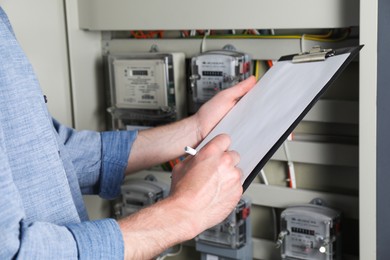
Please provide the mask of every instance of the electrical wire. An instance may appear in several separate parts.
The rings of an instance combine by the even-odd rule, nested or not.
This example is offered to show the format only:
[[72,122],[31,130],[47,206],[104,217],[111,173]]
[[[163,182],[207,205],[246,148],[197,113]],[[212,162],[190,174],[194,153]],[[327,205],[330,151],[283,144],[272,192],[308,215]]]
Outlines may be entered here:
[[261,63],[260,65],[260,60],[256,60],[255,65],[255,75],[256,81],[258,81],[260,77],[260,69]]
[[265,171],[262,169],[260,172],[260,177],[265,185],[269,185],[268,179],[267,178],[265,174]]
[[[324,34],[308,34],[298,35],[294,34],[288,35],[279,35],[275,34],[274,30],[271,30],[271,34],[261,34],[259,30],[255,29],[250,29],[242,31],[241,34],[237,34],[235,30],[230,30],[230,34],[217,34],[213,31],[209,30],[183,30],[179,31],[182,38],[195,38],[216,39],[280,39],[300,39],[303,41],[307,40],[323,42],[335,42],[340,41],[345,39],[349,36],[351,32],[351,28],[344,28],[343,32],[335,37],[335,30],[330,30]],[[156,31],[130,31],[131,37],[137,39],[164,38],[164,30],[158,30]],[[301,42],[301,49],[303,45]]]
[[137,39],[143,39],[158,38],[163,38],[164,34],[164,31],[160,30],[156,31],[130,31],[131,36]]
[[300,40],[300,52],[303,53],[305,49],[304,47],[305,39],[305,34],[303,34]]
[[290,134],[286,141],[283,144],[287,162],[288,166],[288,171],[289,187],[293,189],[296,189],[296,184],[295,169],[293,161],[291,159],[288,146],[288,141],[291,141],[292,139],[292,134]]
[[[233,38],[240,39],[300,39],[304,38],[304,40],[318,41],[321,42],[335,42],[340,41],[345,39],[350,35],[351,29],[350,28],[346,29],[345,29],[342,35],[334,38],[332,38],[333,32],[331,29],[328,33],[324,34],[314,34],[292,35],[268,35],[246,34],[224,35],[204,35],[200,37],[204,37],[214,39],[229,39]],[[192,37],[199,38],[199,36],[193,35],[191,35]]]
[[200,51],[202,54],[205,50],[206,40],[207,37],[211,35],[211,31],[209,30],[207,30],[206,33],[204,33],[203,39],[202,39]]
[[180,30],[182,38],[186,38],[190,36],[189,32],[185,30],[182,30],[181,32]]

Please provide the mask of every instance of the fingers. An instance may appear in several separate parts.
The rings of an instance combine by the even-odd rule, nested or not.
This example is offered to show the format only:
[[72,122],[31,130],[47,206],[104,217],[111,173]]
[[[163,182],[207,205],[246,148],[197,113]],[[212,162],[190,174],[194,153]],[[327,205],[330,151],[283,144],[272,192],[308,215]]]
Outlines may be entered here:
[[238,83],[238,84],[231,88],[228,88],[226,91],[227,93],[236,97],[236,99],[241,97],[245,95],[248,91],[254,87],[256,83],[256,80],[254,76],[250,76],[250,77]]
[[240,158],[239,154],[235,151],[226,151],[224,155],[223,159],[226,164],[234,167],[237,166],[240,160]]
[[204,156],[208,156],[212,154],[219,154],[224,152],[227,151],[231,143],[231,141],[230,137],[226,134],[221,134],[219,135],[218,135],[208,142],[201,150],[206,155]]
[[250,90],[255,84],[256,82],[256,78],[254,76],[250,76],[250,77],[244,80],[237,84],[237,86],[242,92],[242,94],[244,94]]
[[211,141],[202,148],[200,152],[202,153],[204,157],[216,156],[221,157],[222,163],[223,164],[230,167],[234,167],[239,163],[240,159],[238,152],[230,150],[229,149],[231,142],[231,141],[230,137],[226,134],[220,134],[212,139]]

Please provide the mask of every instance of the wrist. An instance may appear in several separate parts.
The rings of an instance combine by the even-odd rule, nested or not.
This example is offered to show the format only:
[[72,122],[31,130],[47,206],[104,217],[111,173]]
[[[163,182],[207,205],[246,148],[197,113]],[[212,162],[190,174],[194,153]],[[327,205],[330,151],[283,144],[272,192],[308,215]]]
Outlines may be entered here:
[[202,124],[200,118],[199,113],[195,113],[195,114],[188,118],[191,120],[190,126],[191,125],[193,130],[192,130],[194,134],[195,145],[198,145],[204,138],[203,134],[202,136],[202,132],[201,128]]
[[200,233],[201,231],[199,220],[194,212],[189,209],[188,201],[183,201],[182,197],[170,196],[163,201],[164,205],[165,203],[166,208],[165,212],[169,212],[168,214],[174,226],[176,226],[179,233],[182,241],[186,241],[192,239]]
[[181,206],[179,200],[169,197],[149,207],[143,209],[123,219],[119,220],[119,226],[122,232],[125,248],[125,259],[149,259],[159,254],[168,248],[193,238],[198,234],[198,228],[194,220],[197,217]]

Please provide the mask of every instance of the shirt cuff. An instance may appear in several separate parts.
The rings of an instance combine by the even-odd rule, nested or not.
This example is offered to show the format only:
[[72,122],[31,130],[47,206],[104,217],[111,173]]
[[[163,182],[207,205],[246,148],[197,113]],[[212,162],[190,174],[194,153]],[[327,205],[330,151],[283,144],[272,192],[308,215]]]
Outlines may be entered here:
[[124,260],[124,243],[121,231],[116,221],[112,219],[102,219],[104,220],[88,221],[68,225],[66,226],[73,235],[76,241],[78,248],[78,259],[117,259]]
[[112,131],[108,132],[101,132],[102,144],[102,170],[100,180],[100,189],[99,194],[102,198],[109,199],[117,198],[120,194],[120,186],[123,182],[125,170],[128,164],[128,160],[131,148],[133,143],[137,136],[138,131]]

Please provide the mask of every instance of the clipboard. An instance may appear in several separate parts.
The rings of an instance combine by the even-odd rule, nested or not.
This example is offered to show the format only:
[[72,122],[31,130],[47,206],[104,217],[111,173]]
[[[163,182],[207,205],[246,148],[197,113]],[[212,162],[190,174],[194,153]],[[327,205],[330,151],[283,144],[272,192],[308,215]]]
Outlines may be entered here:
[[356,56],[363,46],[336,49],[323,49],[316,47],[309,52],[285,56],[281,57],[263,76],[256,84],[225,116],[199,145],[195,150],[199,150],[213,138],[219,134],[225,133],[230,135],[232,142],[229,149],[237,151],[240,155],[241,159],[237,166],[243,171],[242,185],[245,191],[267,162],[284,142],[288,136],[329,87]]

